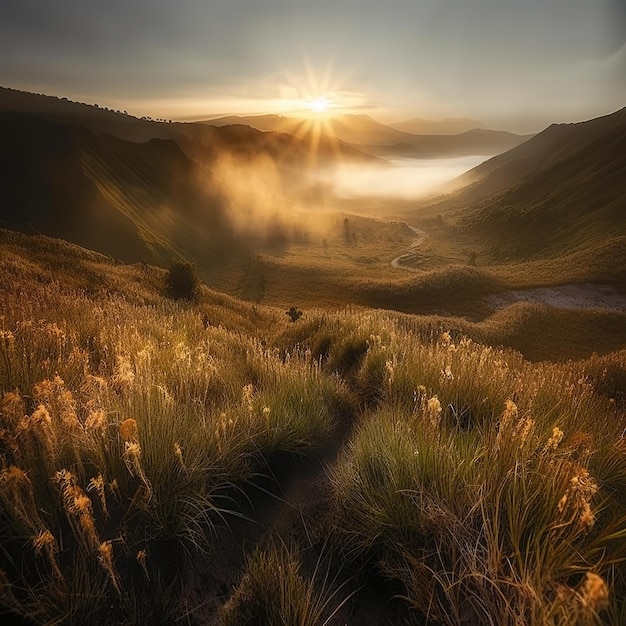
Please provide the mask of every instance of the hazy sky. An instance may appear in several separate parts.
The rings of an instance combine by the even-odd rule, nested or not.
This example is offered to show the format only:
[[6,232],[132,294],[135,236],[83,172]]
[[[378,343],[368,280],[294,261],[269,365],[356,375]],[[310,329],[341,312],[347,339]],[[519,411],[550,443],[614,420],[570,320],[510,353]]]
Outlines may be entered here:
[[132,114],[181,119],[231,113],[292,112],[306,107],[306,101],[325,95],[338,112],[365,112],[386,122],[416,116],[434,119],[465,115],[494,126],[509,126],[516,119],[518,130],[536,130],[553,121],[574,121],[607,113],[626,105],[626,0],[176,0],[0,0],[0,85],[128,110]]

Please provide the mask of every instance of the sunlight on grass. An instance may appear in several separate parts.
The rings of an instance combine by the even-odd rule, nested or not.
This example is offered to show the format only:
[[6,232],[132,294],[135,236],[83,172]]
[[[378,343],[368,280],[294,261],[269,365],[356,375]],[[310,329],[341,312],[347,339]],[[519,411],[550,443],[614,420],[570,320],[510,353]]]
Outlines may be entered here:
[[[35,623],[79,622],[164,623],[189,618],[205,601],[193,605],[181,578],[201,580],[229,528],[241,572],[213,605],[223,624],[244,623],[261,615],[288,623],[343,623],[361,600],[357,586],[375,576],[389,582],[382,592],[401,600],[398,619],[428,619],[447,624],[622,624],[624,615],[626,538],[625,352],[616,351],[582,361],[531,363],[511,349],[492,347],[478,341],[499,327],[458,322],[460,328],[450,329],[445,318],[417,318],[381,311],[349,309],[332,314],[308,310],[292,324],[281,309],[253,306],[201,287],[196,305],[165,298],[165,271],[109,265],[102,257],[75,257],[74,265],[89,262],[101,288],[93,292],[77,286],[73,268],[58,269],[55,281],[15,251],[0,275],[5,297],[0,320],[0,521],[1,541],[0,601],[4,611]],[[273,481],[287,481],[309,459],[328,466],[316,475],[315,525],[307,526],[302,510],[274,543],[262,543],[262,513],[281,506],[294,512],[295,504],[270,496]],[[258,529],[255,536],[241,530],[246,523]],[[8,288],[19,276],[20,294]]]

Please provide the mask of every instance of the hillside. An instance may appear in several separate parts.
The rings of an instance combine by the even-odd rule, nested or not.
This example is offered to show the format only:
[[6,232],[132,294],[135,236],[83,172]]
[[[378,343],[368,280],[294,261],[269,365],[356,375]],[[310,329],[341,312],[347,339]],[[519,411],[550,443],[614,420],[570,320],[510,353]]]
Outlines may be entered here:
[[0,219],[13,228],[30,229],[66,239],[125,260],[164,260],[180,254],[179,250],[195,242],[199,245],[211,243],[210,233],[223,238],[228,236],[227,222],[221,215],[218,195],[201,190],[195,181],[200,169],[172,140],[153,139],[145,143],[132,143],[108,135],[97,135],[83,128],[12,113],[0,113],[0,127],[4,140],[0,148],[0,175],[3,197]]
[[[127,261],[145,260],[167,264],[172,258],[183,256],[197,260],[217,255],[226,250],[232,251],[288,241],[296,227],[288,205],[298,203],[310,184],[308,169],[343,162],[370,163],[375,160],[353,148],[328,141],[310,142],[279,133],[263,133],[245,126],[216,128],[203,125],[159,123],[56,98],[1,89],[0,94],[0,184],[0,224],[60,237]],[[254,180],[255,191],[245,186]]]
[[353,145],[366,152],[378,156],[400,156],[418,158],[440,158],[478,154],[491,155],[505,151],[527,140],[530,136],[522,136],[507,132],[473,129],[454,134],[449,133],[439,134],[424,133],[420,135],[412,134],[378,122],[368,115],[352,115],[326,116],[311,120],[272,115],[243,117],[231,116],[202,121],[203,123],[219,127],[227,125],[246,125],[264,131],[279,131],[306,138],[319,134],[327,138],[335,138],[342,142]]
[[[624,316],[516,305],[477,325],[453,318],[407,316],[385,311],[346,309],[337,313],[307,308],[293,324],[282,309],[246,303],[202,286],[196,303],[164,298],[166,271],[142,264],[126,265],[62,241],[0,230],[0,295],[4,304],[0,325],[0,549],[2,556],[0,612],[11,624],[187,622],[195,626],[288,623],[316,626],[399,626],[433,619],[449,624],[523,623],[574,626],[601,618],[610,626],[623,624],[626,583],[624,552],[626,485],[623,438],[626,368]],[[511,349],[494,347],[519,343],[526,352],[557,362],[577,354],[583,361],[532,363]],[[590,355],[601,345],[604,356]]]
[[493,246],[499,248],[503,259],[553,255],[598,244],[608,239],[626,235],[626,108],[612,115],[581,124],[550,127],[516,154],[508,154],[502,163],[486,163],[484,169],[471,173],[483,177],[476,185],[479,190],[492,189],[510,176],[506,189],[468,207],[461,221],[462,226],[488,234]]
[[0,87],[0,112],[19,112],[61,123],[81,126],[90,130],[95,133],[112,135],[128,141],[145,142],[153,138],[170,139],[175,138],[175,131],[169,124],[165,124],[144,118],[140,119],[124,112],[112,110],[95,105],[70,101],[66,98],[61,98]]
[[[428,214],[440,213],[452,216],[460,229],[481,239],[485,248],[484,252],[498,262],[529,259],[547,259],[585,249],[592,250],[626,235],[626,220],[624,211],[626,195],[626,108],[609,115],[577,124],[555,124],[525,143],[476,167],[454,182],[462,187],[425,209]],[[416,218],[423,209],[411,214]]]
[[110,135],[133,143],[144,143],[152,139],[170,139],[176,141],[185,152],[205,165],[226,152],[237,157],[248,158],[252,155],[268,156],[284,165],[303,166],[310,163],[312,153],[321,165],[343,160],[362,162],[372,162],[373,158],[334,140],[320,142],[316,139],[315,147],[307,140],[294,141],[293,137],[279,133],[266,134],[244,127],[224,129],[208,128],[203,124],[185,123],[134,117],[126,113],[88,104],[70,101],[66,99],[26,92],[0,87],[0,113],[23,113],[35,118],[87,129],[98,135]]

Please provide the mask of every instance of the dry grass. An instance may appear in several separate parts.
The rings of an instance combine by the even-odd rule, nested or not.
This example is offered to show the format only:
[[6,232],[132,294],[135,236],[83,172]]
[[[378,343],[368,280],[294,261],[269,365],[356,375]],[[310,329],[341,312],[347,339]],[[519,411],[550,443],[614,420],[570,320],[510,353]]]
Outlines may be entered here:
[[[1,601],[4,612],[38,623],[84,622],[167,623],[196,615],[177,580],[180,569],[199,580],[224,528],[232,527],[237,552],[249,554],[235,590],[221,599],[223,623],[244,623],[263,615],[290,623],[345,623],[360,595],[350,597],[337,563],[349,563],[350,575],[366,581],[374,575],[390,579],[389,595],[401,595],[409,618],[452,624],[622,624],[625,613],[626,462],[624,398],[625,356],[620,316],[553,312],[539,307],[516,307],[482,323],[353,308],[332,314],[309,309],[297,323],[290,323],[283,310],[243,302],[203,287],[198,305],[180,305],[164,298],[164,272],[154,268],[115,265],[107,258],[40,238],[3,233],[0,283],[4,303],[0,319],[0,507]],[[329,459],[328,478],[322,485],[324,507],[315,513],[326,540],[309,536],[310,565],[289,536],[256,550],[240,516],[262,514],[249,501],[285,457],[297,468],[302,457]],[[563,363],[563,355],[588,356],[595,341],[606,355]],[[545,361],[533,364],[515,350],[488,345],[511,345]],[[308,528],[282,528],[302,539]],[[285,505],[267,496],[264,507]],[[559,340],[544,341],[560,328]],[[328,452],[341,446],[337,460]]]

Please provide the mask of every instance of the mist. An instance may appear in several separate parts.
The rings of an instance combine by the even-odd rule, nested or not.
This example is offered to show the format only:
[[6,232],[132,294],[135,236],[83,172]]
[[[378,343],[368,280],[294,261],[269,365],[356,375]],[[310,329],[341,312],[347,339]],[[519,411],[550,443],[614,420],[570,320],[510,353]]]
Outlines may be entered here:
[[206,232],[213,243],[207,242],[212,248],[216,243],[216,236],[229,251],[251,255],[265,249],[273,249],[323,240],[336,231],[336,215],[346,209],[341,200],[355,198],[383,198],[400,201],[432,195],[440,191],[449,191],[450,182],[486,159],[485,155],[438,159],[397,158],[365,163],[353,163],[339,160],[321,167],[311,169],[261,153],[243,155],[221,150],[202,171],[202,185],[210,201],[206,206],[213,224]]
[[315,210],[328,202],[326,193],[312,195],[310,179],[299,169],[286,168],[267,155],[261,155],[243,158],[224,152],[211,165],[209,179],[205,180],[205,186],[218,201],[212,205],[212,210],[218,207],[222,223],[226,226],[233,244],[240,248],[255,249],[307,242],[313,237],[323,238],[330,228],[328,217]]
[[427,159],[401,158],[385,159],[380,165],[342,164],[319,172],[320,180],[330,187],[338,198],[351,198],[368,196],[404,199],[420,198],[443,190],[452,180],[488,159],[484,154],[451,158]]

